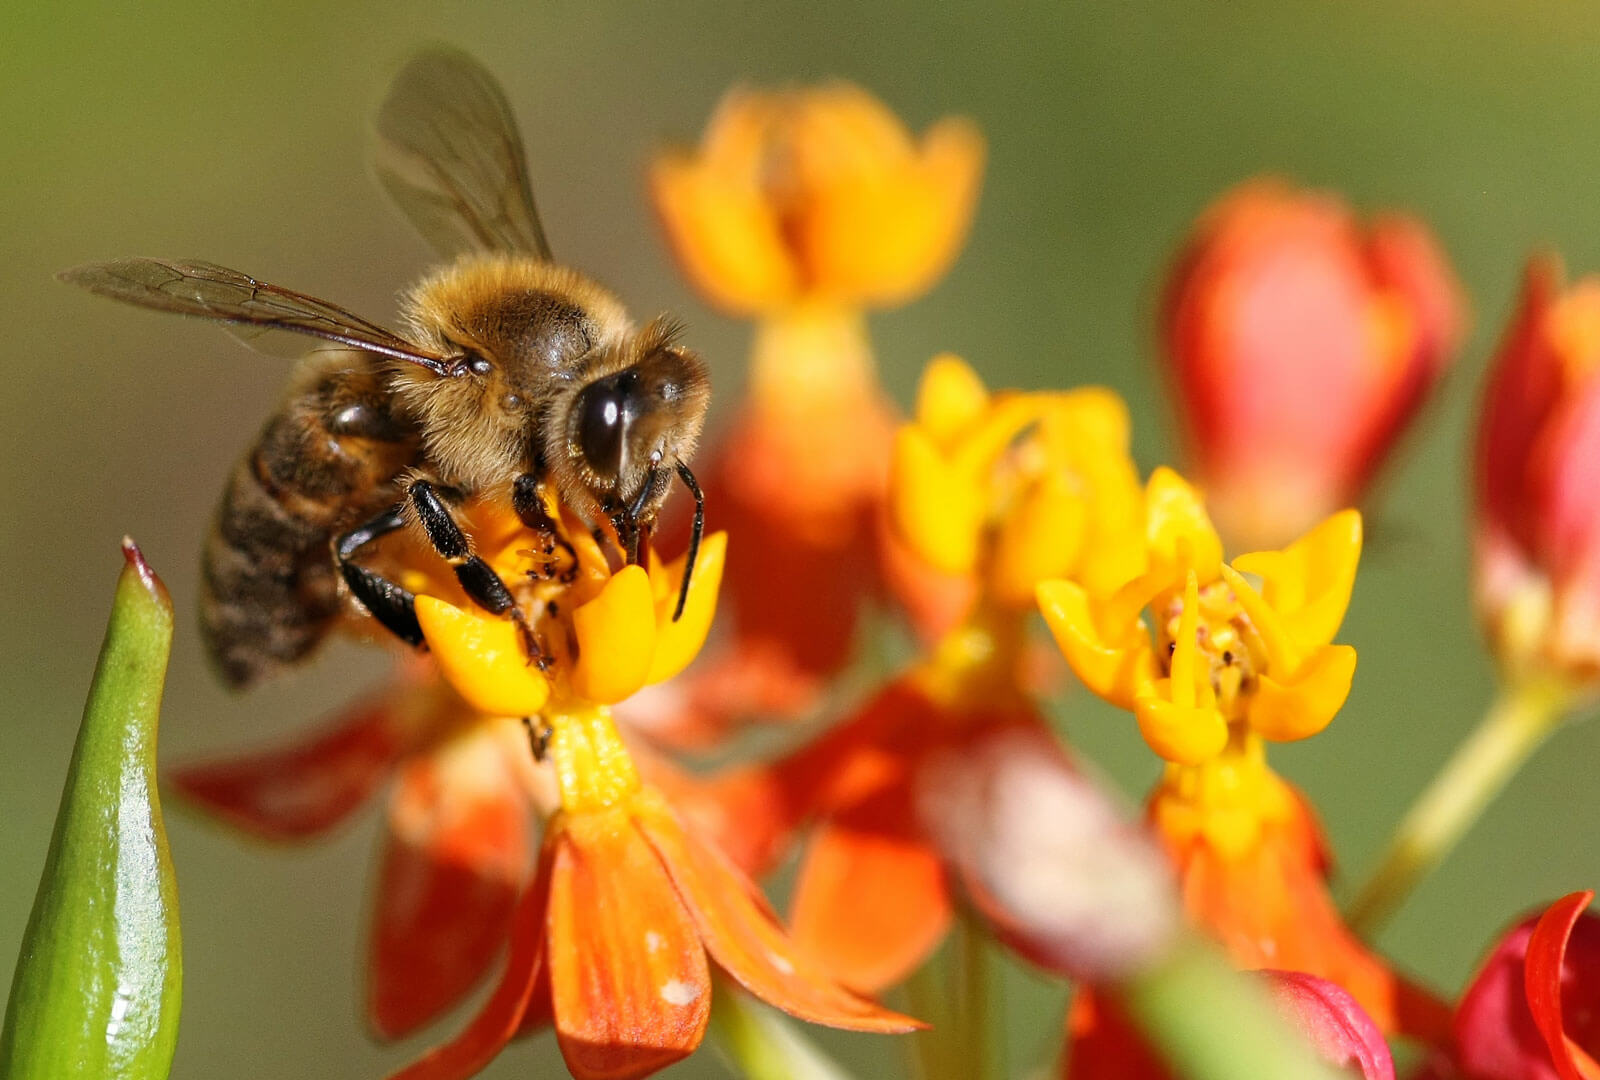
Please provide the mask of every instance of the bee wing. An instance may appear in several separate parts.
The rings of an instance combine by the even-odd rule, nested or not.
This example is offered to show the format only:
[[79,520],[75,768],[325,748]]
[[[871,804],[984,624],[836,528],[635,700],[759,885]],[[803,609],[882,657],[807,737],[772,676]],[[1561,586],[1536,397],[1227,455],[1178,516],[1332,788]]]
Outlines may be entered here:
[[457,357],[440,355],[422,348],[332,303],[265,283],[237,271],[206,262],[133,257],[75,267],[57,274],[59,279],[98,294],[144,307],[215,320],[245,333],[281,330],[318,337],[349,347],[419,364],[441,374],[449,374]]
[[551,258],[532,195],[522,144],[510,106],[493,76],[467,53],[435,46],[415,56],[397,76],[377,114],[374,165],[378,178],[399,208],[432,245],[445,257],[476,250],[519,252]]

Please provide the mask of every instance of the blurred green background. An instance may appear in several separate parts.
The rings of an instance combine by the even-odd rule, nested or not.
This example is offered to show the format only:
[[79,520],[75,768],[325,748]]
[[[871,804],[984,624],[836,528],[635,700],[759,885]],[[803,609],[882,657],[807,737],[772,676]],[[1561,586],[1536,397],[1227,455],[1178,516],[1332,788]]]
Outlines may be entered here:
[[[972,114],[990,138],[989,176],[968,252],[929,298],[873,320],[886,380],[903,401],[923,360],[939,349],[964,353],[994,382],[1031,386],[1106,382],[1134,404],[1142,465],[1168,459],[1169,418],[1152,360],[1151,303],[1168,256],[1192,217],[1222,188],[1264,169],[1342,191],[1361,207],[1409,207],[1435,225],[1470,291],[1475,332],[1440,396],[1385,478],[1371,547],[1344,635],[1362,654],[1354,695],[1326,735],[1273,753],[1275,762],[1314,796],[1348,872],[1368,866],[1392,821],[1475,717],[1491,687],[1466,597],[1464,447],[1482,371],[1530,246],[1557,245],[1577,270],[1600,267],[1599,18],[1588,4],[1487,2],[994,5],[443,4],[413,0],[380,4],[142,5],[139,13],[89,5],[7,5],[0,17],[0,325],[4,325],[0,545],[0,979],[6,982],[29,908],[119,560],[117,539],[131,532],[169,583],[181,613],[161,746],[167,762],[286,737],[381,674],[381,660],[349,648],[245,698],[227,695],[204,667],[193,620],[198,549],[225,474],[277,397],[289,365],[244,351],[215,330],[100,302],[50,280],[65,265],[128,254],[206,257],[388,319],[396,292],[427,265],[427,251],[383,201],[364,169],[365,125],[392,72],[416,43],[442,38],[469,48],[501,76],[522,122],[547,228],[560,256],[613,285],[637,311],[679,310],[710,358],[723,401],[737,392],[748,329],[709,314],[673,274],[642,197],[642,166],[654,145],[695,137],[724,87],[845,76],[873,89],[917,128],[950,111]],[[188,988],[175,1077],[381,1077],[431,1040],[384,1048],[365,1039],[357,1007],[375,821],[371,811],[324,845],[264,850],[169,806],[183,904]],[[1593,795],[1600,727],[1566,730],[1524,773],[1379,942],[1401,964],[1454,993],[1492,933],[1528,905],[1600,881]],[[1127,719],[1079,696],[1060,705],[1075,744],[1136,795],[1157,771]],[[1063,992],[1039,979],[1012,979],[1023,996],[1009,1016],[1017,1070],[1054,1047]],[[557,1060],[548,1038],[511,1049],[486,1076],[543,1075]],[[862,1037],[827,1040],[872,1075],[894,1049]],[[702,1054],[673,1075],[723,1075]]]

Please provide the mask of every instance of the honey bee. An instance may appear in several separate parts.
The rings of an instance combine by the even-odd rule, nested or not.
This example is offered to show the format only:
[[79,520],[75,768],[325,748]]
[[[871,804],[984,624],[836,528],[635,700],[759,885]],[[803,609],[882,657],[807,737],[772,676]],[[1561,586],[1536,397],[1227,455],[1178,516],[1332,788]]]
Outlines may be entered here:
[[371,616],[404,642],[424,646],[412,593],[355,558],[380,537],[411,526],[450,564],[467,595],[487,611],[517,620],[531,660],[542,662],[536,636],[506,582],[477,554],[452,512],[466,498],[508,499],[523,523],[559,543],[545,495],[556,495],[597,533],[610,524],[616,557],[633,563],[677,475],[695,498],[696,512],[677,611],[681,614],[703,522],[703,498],[688,465],[710,401],[705,362],[679,343],[680,325],[665,316],[636,329],[615,295],[576,271],[554,263],[536,210],[514,115],[492,75],[464,53],[436,47],[417,55],[398,75],[377,115],[374,166],[395,203],[447,261],[403,297],[403,336],[334,305],[207,262],[128,258],[63,271],[60,279],[131,304],[219,321],[241,336],[286,330],[334,343],[300,361],[286,398],[230,475],[203,553],[201,615],[207,649],[227,683],[242,688],[313,651],[344,608],[339,583]]

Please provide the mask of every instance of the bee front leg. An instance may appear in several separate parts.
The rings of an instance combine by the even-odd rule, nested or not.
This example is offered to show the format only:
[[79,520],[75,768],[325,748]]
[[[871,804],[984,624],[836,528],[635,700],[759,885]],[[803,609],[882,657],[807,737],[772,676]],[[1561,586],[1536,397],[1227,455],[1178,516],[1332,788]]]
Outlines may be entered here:
[[416,480],[409,485],[407,496],[434,550],[451,565],[459,583],[470,599],[494,615],[509,614],[517,624],[529,661],[544,671],[548,662],[525,615],[516,604],[514,596],[496,571],[483,559],[472,552],[468,540],[435,487],[427,480]]
[[[570,573],[576,574],[577,554],[571,543],[563,536],[552,516],[547,511],[542,493],[539,477],[533,473],[524,473],[517,478],[513,487],[513,509],[524,526],[544,537],[545,548],[544,555],[548,557],[553,555],[558,546],[566,552],[571,564]],[[546,576],[554,576],[553,564]]]

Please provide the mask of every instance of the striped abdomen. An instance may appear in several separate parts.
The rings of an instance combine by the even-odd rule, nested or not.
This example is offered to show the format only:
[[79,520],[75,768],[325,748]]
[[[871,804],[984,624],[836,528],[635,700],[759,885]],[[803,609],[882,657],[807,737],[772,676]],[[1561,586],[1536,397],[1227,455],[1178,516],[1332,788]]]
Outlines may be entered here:
[[228,684],[246,687],[280,666],[303,658],[319,644],[340,611],[338,576],[329,542],[337,533],[361,523],[399,500],[396,478],[412,461],[418,449],[414,426],[394,415],[383,368],[366,354],[342,351],[308,358],[285,403],[267,420],[257,441],[232,472],[202,557],[201,626],[209,653]]

